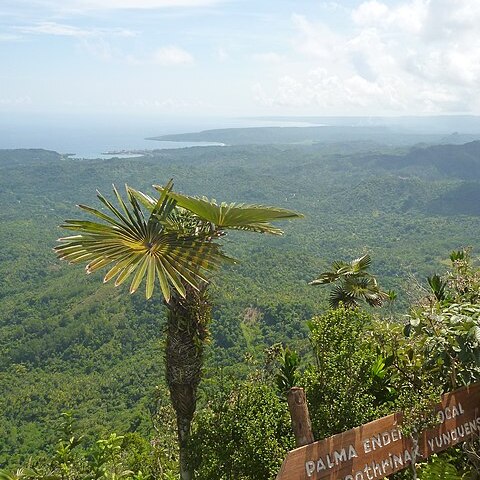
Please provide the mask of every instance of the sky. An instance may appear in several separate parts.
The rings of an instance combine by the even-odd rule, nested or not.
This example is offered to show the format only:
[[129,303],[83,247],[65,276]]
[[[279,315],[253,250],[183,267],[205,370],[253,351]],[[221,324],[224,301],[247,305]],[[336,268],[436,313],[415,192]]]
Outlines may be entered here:
[[381,1],[261,0],[1,0],[0,5],[0,114],[58,113],[170,115],[218,115],[225,116],[282,115],[414,115],[463,113],[480,114],[480,0],[387,0]]

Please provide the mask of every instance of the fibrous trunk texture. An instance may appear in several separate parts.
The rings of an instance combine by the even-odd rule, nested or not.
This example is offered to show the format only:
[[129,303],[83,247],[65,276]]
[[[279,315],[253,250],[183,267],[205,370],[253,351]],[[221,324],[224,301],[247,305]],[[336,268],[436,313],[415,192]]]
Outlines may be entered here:
[[189,459],[189,443],[191,424],[196,407],[197,391],[201,376],[205,343],[208,335],[208,326],[211,316],[211,306],[208,300],[206,285],[198,291],[190,287],[187,288],[186,299],[178,296],[172,298],[168,306],[169,310],[166,343],[166,373],[172,404],[176,413],[178,436],[180,451],[180,476],[182,480],[193,480],[193,471]]

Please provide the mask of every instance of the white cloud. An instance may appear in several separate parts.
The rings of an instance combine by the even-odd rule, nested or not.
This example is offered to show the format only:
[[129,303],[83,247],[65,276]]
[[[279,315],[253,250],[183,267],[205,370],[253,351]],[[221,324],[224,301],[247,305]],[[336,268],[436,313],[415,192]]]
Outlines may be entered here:
[[4,33],[0,33],[0,42],[7,42],[20,40],[22,38],[20,35],[14,34]]
[[161,47],[151,53],[141,56],[134,56],[114,47],[106,38],[113,37],[133,37],[137,34],[130,30],[122,29],[81,28],[71,25],[54,22],[43,22],[35,25],[28,26],[16,27],[16,31],[26,35],[47,35],[67,37],[71,37],[79,40],[79,46],[93,56],[105,61],[109,61],[114,60],[127,63],[134,65],[143,65],[154,64],[162,66],[186,66],[194,64],[194,58],[189,52],[179,47],[172,45]]
[[385,19],[389,12],[389,8],[384,4],[375,0],[362,3],[357,9],[352,12],[352,17],[355,23],[359,25],[376,25]]
[[190,53],[183,49],[175,46],[166,46],[158,49],[153,53],[152,58],[153,63],[155,63],[164,66],[190,65],[194,63],[193,57]]
[[306,55],[314,57],[318,59],[330,59],[339,46],[342,42],[341,36],[337,34],[324,23],[312,23],[303,15],[293,14],[292,21],[298,32],[298,36],[294,43],[295,49]]
[[208,7],[219,3],[223,0],[39,0],[36,4],[58,11],[62,11],[81,12],[95,10],[114,10],[135,9],[139,10],[172,8],[203,7]]
[[17,30],[25,34],[42,34],[58,36],[84,37],[93,35],[93,30],[83,29],[73,26],[60,24],[53,22],[44,22],[39,24],[31,26],[17,27]]
[[80,45],[83,50],[84,50],[94,57],[103,61],[110,61],[116,58],[123,59],[124,55],[119,50],[114,48],[110,43],[103,38],[99,37],[93,38],[83,38]]
[[87,8],[106,10],[107,9],[147,9],[170,8],[174,7],[178,8],[183,7],[201,7],[213,5],[220,2],[218,0],[87,0],[80,3]]
[[221,62],[224,62],[228,60],[229,58],[229,54],[227,50],[223,47],[222,48],[221,46],[217,48],[215,54],[216,58]]
[[348,9],[343,5],[340,2],[327,0],[322,0],[324,1],[320,1],[320,7],[321,7],[326,10],[333,11],[348,12]]
[[260,85],[256,85],[254,91],[257,101],[263,105],[271,107],[277,106],[288,107],[313,107],[320,108],[325,111],[338,113],[344,111],[360,110],[364,108],[374,108],[378,110],[387,107],[394,110],[400,110],[404,108],[398,95],[398,91],[401,85],[395,85],[391,82],[372,83],[357,75],[353,75],[347,78],[341,78],[334,74],[330,74],[324,69],[319,68],[309,72],[307,76],[300,78],[285,76],[279,79],[278,86],[274,92],[267,94]]
[[76,27],[71,25],[54,22],[42,22],[35,25],[16,27],[16,30],[24,34],[41,34],[57,36],[63,36],[80,38],[109,35],[111,36],[130,37],[135,36],[135,32],[125,29],[110,29],[88,28],[90,29]]
[[62,37],[70,37],[76,39],[80,48],[87,52],[94,57],[106,61],[117,59],[121,61],[125,61],[125,55],[119,50],[114,48],[109,41],[112,37],[135,37],[137,33],[127,29],[115,28],[106,29],[102,28],[82,28],[71,25],[54,22],[42,22],[29,26],[15,27],[15,30],[24,35],[48,35]]
[[263,105],[322,108],[331,113],[384,114],[389,113],[480,112],[480,36],[477,31],[480,20],[480,0],[403,0],[393,6],[378,0],[367,0],[350,12],[353,29],[339,31],[322,22],[316,22],[303,15],[294,15],[291,20],[297,32],[292,44],[298,56],[295,68],[285,63],[285,74],[280,77],[275,88],[258,85],[254,89],[257,101]]
[[0,106],[14,106],[29,105],[33,102],[29,96],[18,96],[20,97],[8,98],[0,98]]

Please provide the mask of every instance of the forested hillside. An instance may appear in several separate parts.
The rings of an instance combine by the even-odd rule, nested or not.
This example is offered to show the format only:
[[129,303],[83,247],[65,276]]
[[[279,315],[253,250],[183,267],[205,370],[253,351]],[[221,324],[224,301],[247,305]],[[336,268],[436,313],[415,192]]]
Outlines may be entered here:
[[[292,126],[268,127],[232,128],[208,130],[188,133],[164,135],[151,138],[156,140],[171,141],[190,141],[219,142],[231,145],[266,144],[312,144],[316,143],[329,144],[340,142],[368,142],[379,145],[387,145],[406,146],[423,142],[445,144],[460,144],[480,139],[477,126],[473,128],[474,133],[460,133],[451,130],[439,129],[442,133],[432,133],[432,125],[430,124],[428,129],[423,128],[406,128],[399,125],[390,125],[380,122],[375,126],[366,121],[356,123],[354,119],[349,118],[344,125],[338,123],[338,118],[331,124],[327,118],[327,124],[316,126],[304,126],[298,127]],[[322,124],[321,118],[316,123]]]
[[0,150],[0,392],[0,467],[19,465],[35,452],[53,448],[56,422],[61,412],[75,410],[80,426],[92,436],[110,431],[143,433],[148,437],[151,427],[149,408],[154,402],[155,385],[159,385],[160,399],[165,399],[162,351],[164,312],[160,295],[146,302],[141,292],[127,297],[125,287],[101,286],[101,274],[85,276],[81,267],[70,268],[56,259],[52,249],[63,232],[57,226],[65,219],[79,217],[75,204],[98,206],[95,189],[110,197],[112,182],[120,188],[126,183],[149,194],[153,183],[164,184],[173,177],[176,190],[191,195],[203,195],[220,200],[283,206],[305,214],[305,219],[282,224],[285,235],[276,239],[231,232],[223,241],[227,251],[242,263],[226,267],[214,277],[212,340],[208,353],[204,393],[220,378],[246,376],[252,362],[261,358],[265,347],[287,340],[302,350],[307,332],[306,321],[326,307],[328,292],[306,285],[334,259],[351,259],[367,251],[373,256],[375,273],[384,288],[398,291],[397,309],[401,312],[418,293],[414,283],[439,270],[452,249],[477,244],[480,230],[480,143],[395,148],[362,142],[329,145],[243,145],[160,151],[135,159],[79,160],[41,150]]

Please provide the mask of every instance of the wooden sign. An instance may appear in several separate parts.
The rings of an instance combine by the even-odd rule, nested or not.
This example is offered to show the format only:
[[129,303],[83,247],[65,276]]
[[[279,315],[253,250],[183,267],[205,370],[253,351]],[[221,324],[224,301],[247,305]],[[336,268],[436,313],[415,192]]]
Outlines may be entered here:
[[475,435],[480,435],[480,382],[443,395],[441,402],[435,408],[439,424],[419,434],[418,445],[414,452],[411,438],[403,436],[400,428],[402,416],[399,412],[353,429],[296,449],[288,453],[276,480],[370,480],[381,479],[410,465],[413,457],[419,460],[446,449]]

